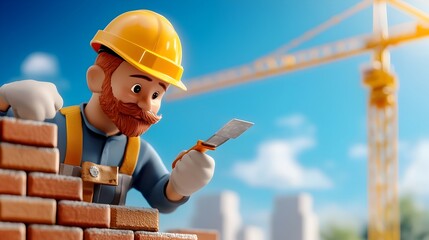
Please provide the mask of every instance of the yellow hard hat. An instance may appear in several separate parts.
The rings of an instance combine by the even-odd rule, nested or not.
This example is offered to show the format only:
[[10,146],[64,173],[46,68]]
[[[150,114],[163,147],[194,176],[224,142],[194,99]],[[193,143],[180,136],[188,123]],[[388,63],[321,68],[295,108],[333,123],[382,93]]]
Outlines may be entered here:
[[183,71],[183,67],[181,66],[182,54],[181,43],[178,35],[170,22],[164,17],[154,12],[147,10],[137,10],[124,13],[115,18],[108,24],[104,30],[99,30],[91,41],[91,45],[97,53],[102,45],[112,50],[126,61],[138,69],[177,87],[186,90],[185,85],[181,82],[181,78]]

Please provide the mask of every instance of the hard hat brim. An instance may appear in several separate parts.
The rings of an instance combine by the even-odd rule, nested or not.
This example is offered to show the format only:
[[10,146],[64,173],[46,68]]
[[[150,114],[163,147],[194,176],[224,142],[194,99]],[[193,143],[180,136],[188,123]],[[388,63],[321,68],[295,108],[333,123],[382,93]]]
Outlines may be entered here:
[[[175,86],[183,90],[187,90],[186,86],[180,81],[183,71],[183,67],[174,63],[168,59],[166,59],[142,47],[136,45],[124,39],[101,30],[99,30],[90,43],[92,47],[97,53],[102,45],[112,50],[126,61],[136,68],[165,82]],[[128,49],[127,55],[119,49]]]

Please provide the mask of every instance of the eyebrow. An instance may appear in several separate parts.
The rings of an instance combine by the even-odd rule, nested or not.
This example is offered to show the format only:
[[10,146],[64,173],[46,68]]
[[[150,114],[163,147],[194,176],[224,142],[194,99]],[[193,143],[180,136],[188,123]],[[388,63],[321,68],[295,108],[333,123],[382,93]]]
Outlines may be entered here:
[[159,84],[164,90],[165,92],[167,89],[167,88],[165,84],[161,82],[159,82]]
[[144,79],[148,81],[152,81],[152,79],[144,75],[137,74],[134,74],[130,75],[130,77],[134,77]]
[[[134,74],[130,75],[130,77],[134,77],[143,79],[148,81],[152,81],[152,79],[147,76],[138,74]],[[165,92],[167,89],[167,88],[165,84],[161,82],[159,82],[159,84],[164,90]]]

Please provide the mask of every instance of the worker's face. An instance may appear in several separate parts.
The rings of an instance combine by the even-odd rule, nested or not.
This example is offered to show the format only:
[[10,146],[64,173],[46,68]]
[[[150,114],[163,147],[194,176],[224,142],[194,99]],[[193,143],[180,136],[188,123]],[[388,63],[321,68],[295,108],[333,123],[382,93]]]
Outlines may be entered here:
[[145,132],[151,125],[159,121],[162,117],[156,115],[161,107],[161,101],[169,85],[135,68],[124,60],[112,74],[110,80],[103,83],[103,88],[100,99],[100,103],[104,111],[111,119],[122,133],[128,136],[138,136]]

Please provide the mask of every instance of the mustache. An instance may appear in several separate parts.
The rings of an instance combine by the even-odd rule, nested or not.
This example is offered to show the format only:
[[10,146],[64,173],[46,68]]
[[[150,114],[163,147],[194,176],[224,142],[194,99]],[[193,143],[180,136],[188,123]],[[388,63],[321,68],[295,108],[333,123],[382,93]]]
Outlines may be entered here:
[[119,113],[130,116],[136,119],[145,124],[154,124],[161,120],[162,119],[162,115],[157,115],[151,111],[142,111],[142,110],[137,104],[133,103],[125,103],[121,101],[117,101],[117,105]]

